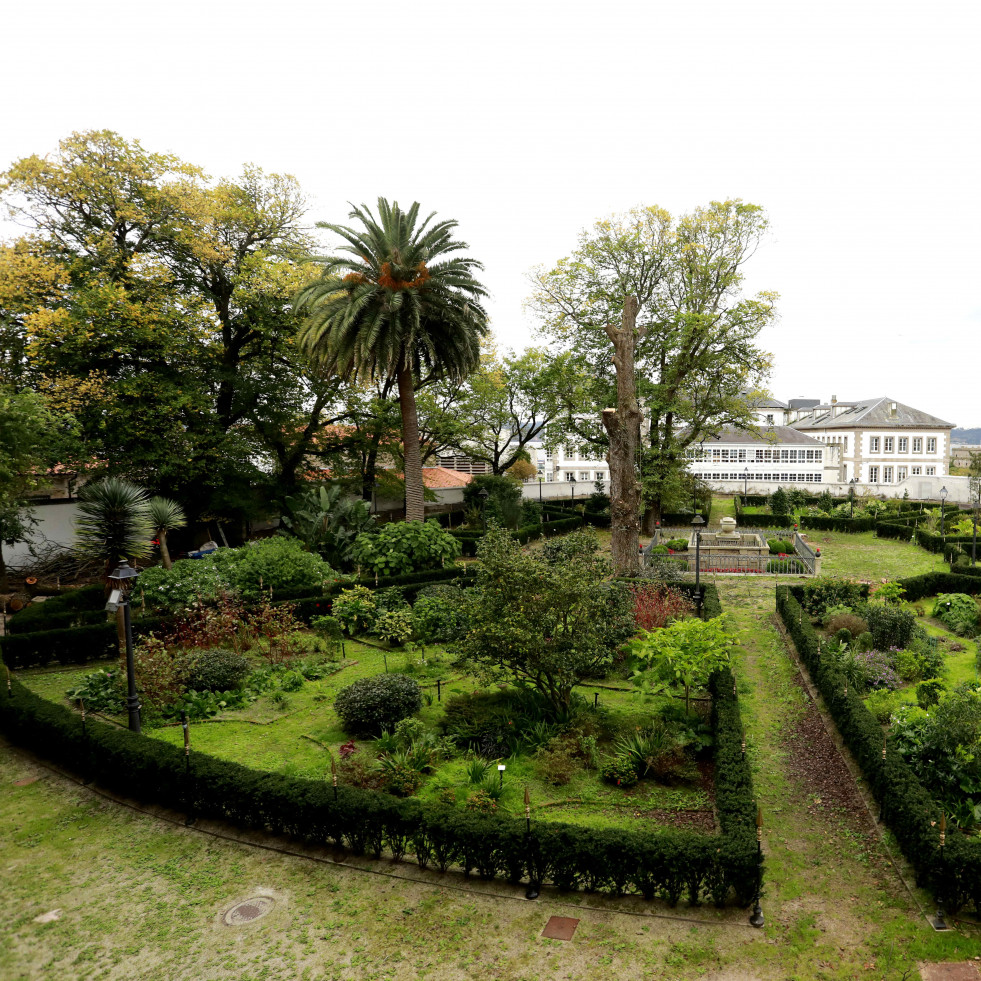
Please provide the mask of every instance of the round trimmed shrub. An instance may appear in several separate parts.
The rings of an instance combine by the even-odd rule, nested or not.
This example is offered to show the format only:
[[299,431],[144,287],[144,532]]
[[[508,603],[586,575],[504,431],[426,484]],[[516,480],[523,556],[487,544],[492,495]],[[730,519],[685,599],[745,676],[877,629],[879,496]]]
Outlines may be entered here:
[[339,692],[335,698],[334,707],[342,722],[343,728],[352,735],[377,736],[387,730],[393,730],[397,723],[419,711],[422,703],[420,687],[414,679],[402,674],[383,674],[372,677],[360,679]]
[[191,663],[187,683],[187,689],[199,692],[212,691],[230,691],[238,689],[251,669],[249,661],[242,655],[228,649],[214,649],[201,652]]
[[855,614],[844,613],[833,617],[829,620],[827,626],[830,633],[835,634],[842,630],[847,630],[851,633],[852,637],[856,637],[868,631],[867,623]]
[[687,539],[679,538],[670,540],[666,543],[669,550],[674,551],[683,551],[687,550],[689,543]]

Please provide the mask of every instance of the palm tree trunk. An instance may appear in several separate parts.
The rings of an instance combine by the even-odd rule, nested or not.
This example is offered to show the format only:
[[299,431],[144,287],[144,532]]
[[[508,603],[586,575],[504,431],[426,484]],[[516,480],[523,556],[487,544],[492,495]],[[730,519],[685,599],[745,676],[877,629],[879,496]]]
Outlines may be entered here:
[[424,507],[422,469],[416,404],[411,370],[404,367],[397,372],[397,378],[402,425],[405,498],[405,521],[423,521],[425,516]]
[[167,543],[167,530],[162,528],[158,530],[159,545],[161,554],[162,565],[165,570],[170,570],[172,567],[172,562]]

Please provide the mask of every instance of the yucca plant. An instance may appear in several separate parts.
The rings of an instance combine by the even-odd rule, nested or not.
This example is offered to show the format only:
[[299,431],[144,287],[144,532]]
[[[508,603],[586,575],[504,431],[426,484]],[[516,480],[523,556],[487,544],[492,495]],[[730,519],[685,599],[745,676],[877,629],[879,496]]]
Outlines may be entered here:
[[154,530],[147,491],[123,479],[110,477],[98,482],[87,484],[80,490],[77,516],[75,520],[76,550],[90,555],[94,554],[104,560],[106,578],[122,560],[146,559],[152,554]]
[[158,538],[163,568],[170,571],[172,563],[167,543],[167,534],[171,531],[185,527],[187,523],[185,513],[178,503],[166,498],[158,496],[151,499],[149,503],[150,517]]

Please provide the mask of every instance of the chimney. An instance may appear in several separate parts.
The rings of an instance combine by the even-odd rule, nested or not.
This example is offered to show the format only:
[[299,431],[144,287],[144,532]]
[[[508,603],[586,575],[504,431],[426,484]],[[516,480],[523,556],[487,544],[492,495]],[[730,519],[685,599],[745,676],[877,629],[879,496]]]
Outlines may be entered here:
[[837,397],[833,394],[830,401],[831,407],[831,418],[834,418],[837,413],[836,405],[837,407]]
[[894,419],[897,415],[897,404],[894,400],[890,406],[890,417]]

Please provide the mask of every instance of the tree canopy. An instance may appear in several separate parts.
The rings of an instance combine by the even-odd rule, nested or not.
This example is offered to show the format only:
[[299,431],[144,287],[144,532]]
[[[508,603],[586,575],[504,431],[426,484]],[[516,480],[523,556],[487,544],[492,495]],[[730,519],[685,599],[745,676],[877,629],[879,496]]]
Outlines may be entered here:
[[609,326],[620,321],[627,297],[637,296],[636,336],[637,396],[644,418],[643,452],[640,464],[648,520],[652,523],[663,510],[666,497],[684,466],[686,448],[727,425],[748,426],[752,420],[745,393],[759,389],[768,375],[771,357],[755,343],[760,331],[775,318],[775,294],[766,292],[749,298],[741,292],[745,267],[767,230],[767,220],[762,208],[736,199],[712,203],[675,219],[661,207],[640,208],[600,221],[581,235],[576,249],[549,269],[539,269],[533,274],[534,292],[529,304],[538,316],[542,333],[556,345],[570,350],[582,368],[580,377],[589,380],[570,391],[563,424],[567,435],[605,446],[605,439],[595,422],[601,407],[615,405]]

